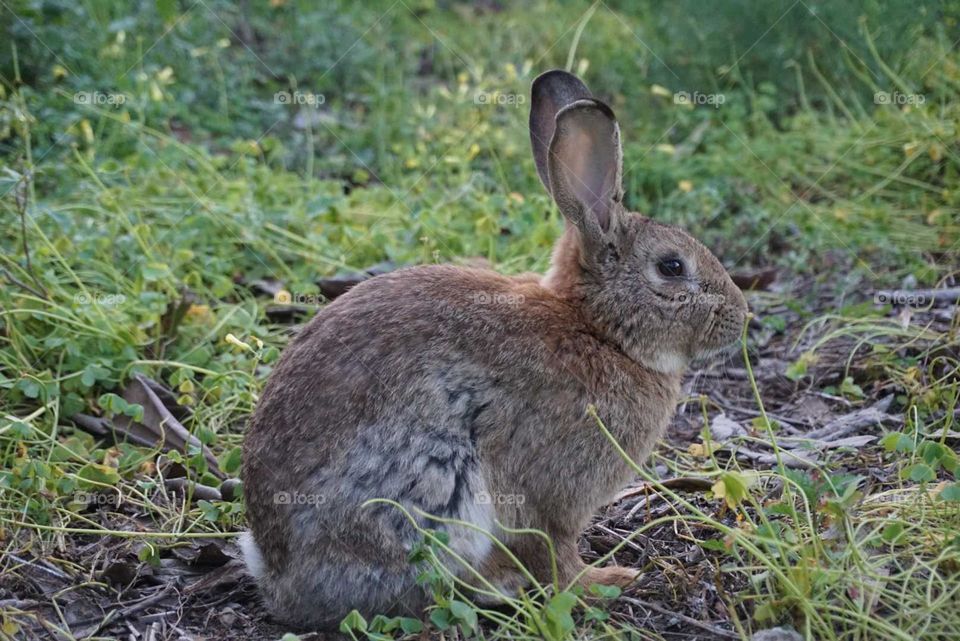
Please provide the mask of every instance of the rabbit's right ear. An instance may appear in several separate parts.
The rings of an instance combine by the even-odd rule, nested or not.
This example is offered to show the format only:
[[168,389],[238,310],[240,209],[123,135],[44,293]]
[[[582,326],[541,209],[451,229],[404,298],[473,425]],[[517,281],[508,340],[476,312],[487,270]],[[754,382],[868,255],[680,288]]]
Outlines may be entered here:
[[549,148],[555,132],[557,114],[564,108],[580,100],[593,98],[591,92],[579,78],[563,70],[555,69],[542,74],[534,80],[531,90],[531,110],[529,120],[529,127],[533,154],[537,170],[540,178],[549,193],[553,193],[550,183],[548,171],[548,158]]
[[622,159],[619,127],[611,108],[599,101],[591,99],[578,101],[562,109],[556,116],[556,129],[548,151],[548,172],[552,195],[561,213],[580,232],[581,242],[589,254],[593,254],[616,239],[622,230],[620,222],[623,214]]
[[595,253],[619,233],[618,219],[623,195],[621,183],[622,161],[619,127],[612,110],[593,96],[586,86],[575,76],[560,69],[543,73],[533,82],[530,121],[530,132],[534,158],[541,179],[567,221],[579,229],[582,244],[588,255]]

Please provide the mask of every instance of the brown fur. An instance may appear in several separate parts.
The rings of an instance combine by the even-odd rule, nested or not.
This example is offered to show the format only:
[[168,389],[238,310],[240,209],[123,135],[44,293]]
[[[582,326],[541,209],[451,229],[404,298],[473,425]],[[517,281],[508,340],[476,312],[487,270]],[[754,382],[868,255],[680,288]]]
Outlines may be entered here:
[[[437,516],[471,522],[503,540],[540,582],[552,580],[550,559],[541,537],[510,535],[497,526],[541,529],[553,539],[561,582],[568,582],[585,569],[575,542],[593,513],[631,479],[631,471],[586,411],[591,404],[628,454],[636,460],[646,456],[672,416],[686,363],[735,341],[747,310],[742,295],[710,252],[683,232],[625,211],[621,205],[619,132],[608,108],[581,99],[553,114],[538,113],[538,132],[553,119],[558,132],[536,160],[569,224],[557,244],[547,276],[509,278],[488,270],[439,265],[409,268],[366,281],[323,309],[288,347],[271,376],[251,422],[244,448],[244,484],[252,536],[244,548],[270,608],[283,619],[306,626],[332,628],[350,611],[416,614],[429,602],[406,558],[418,535],[396,509],[383,505],[361,506],[367,499],[386,498]],[[520,573],[485,537],[473,531],[417,517],[418,525],[448,530],[452,549],[508,593],[524,585]],[[626,585],[635,572],[624,568],[590,568],[582,581]],[[666,254],[682,257],[689,277],[672,279],[659,275],[657,265]],[[539,89],[561,96],[570,76],[544,75]],[[277,502],[277,493],[316,497],[312,504]],[[550,109],[561,100],[538,102],[535,83],[533,110]],[[469,577],[464,568],[451,562],[451,571]]]

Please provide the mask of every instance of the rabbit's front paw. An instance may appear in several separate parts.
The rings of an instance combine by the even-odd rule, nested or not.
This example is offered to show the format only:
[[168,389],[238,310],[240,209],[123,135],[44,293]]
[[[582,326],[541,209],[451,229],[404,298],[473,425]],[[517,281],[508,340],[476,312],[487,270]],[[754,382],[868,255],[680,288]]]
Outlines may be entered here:
[[593,584],[625,588],[635,582],[640,573],[637,569],[618,566],[611,566],[609,567],[590,567],[580,580],[583,585],[588,587]]

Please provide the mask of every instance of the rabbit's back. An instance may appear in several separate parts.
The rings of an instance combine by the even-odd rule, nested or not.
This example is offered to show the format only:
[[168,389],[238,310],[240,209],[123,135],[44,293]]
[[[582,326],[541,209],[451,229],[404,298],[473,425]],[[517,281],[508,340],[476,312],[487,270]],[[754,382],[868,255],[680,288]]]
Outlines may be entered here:
[[[260,585],[275,586],[274,609],[293,598],[322,604],[343,585],[342,574],[358,570],[343,558],[366,560],[359,567],[377,568],[377,582],[412,589],[407,554],[419,536],[406,515],[389,503],[361,506],[370,499],[388,499],[412,511],[466,522],[494,534],[496,520],[514,526],[578,527],[589,515],[573,497],[595,491],[601,496],[621,484],[629,472],[585,414],[587,402],[596,402],[624,433],[627,450],[642,451],[658,433],[635,422],[648,406],[652,425],[661,423],[663,400],[650,401],[649,392],[669,398],[673,391],[642,380],[646,373],[590,332],[572,307],[532,281],[519,281],[481,270],[433,266],[406,269],[365,282],[321,311],[287,348],[271,377],[249,427],[245,448],[245,482],[249,519],[266,568]],[[438,527],[449,531],[452,550],[475,568],[481,565],[493,546],[487,535],[467,527]],[[573,471],[569,463],[597,450],[607,450],[611,464],[597,466],[596,455]],[[531,476],[529,463],[549,441],[552,457],[536,460],[537,474]],[[397,591],[386,587],[378,592],[392,599]],[[437,528],[437,523],[420,518],[419,525]],[[330,616],[345,616],[330,602]]]
[[[298,477],[307,472],[341,464],[351,447],[362,447],[364,437],[378,439],[371,446],[391,443],[402,449],[418,430],[447,438],[451,430],[467,435],[474,446],[486,436],[487,415],[523,418],[536,415],[529,406],[541,404],[547,413],[555,395],[575,392],[574,396],[600,403],[622,396],[628,406],[636,395],[659,394],[662,377],[652,376],[610,344],[593,334],[576,307],[533,282],[516,280],[488,271],[438,265],[405,269],[367,281],[323,309],[288,346],[271,375],[249,427],[245,445],[253,462],[276,463],[284,476]],[[399,434],[361,433],[362,426],[381,425],[387,420],[403,425]],[[559,410],[583,412],[586,402],[562,403]]]

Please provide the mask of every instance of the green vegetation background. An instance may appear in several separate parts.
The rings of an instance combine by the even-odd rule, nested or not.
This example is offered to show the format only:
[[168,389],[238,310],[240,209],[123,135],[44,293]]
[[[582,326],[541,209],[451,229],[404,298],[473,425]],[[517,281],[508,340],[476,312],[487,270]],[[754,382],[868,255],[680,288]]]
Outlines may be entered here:
[[[876,288],[938,285],[958,268],[960,124],[960,3],[926,1],[610,2],[297,2],[8,0],[0,5],[0,375],[0,475],[4,518],[46,525],[72,519],[62,498],[83,484],[130,484],[142,490],[153,453],[129,445],[110,451],[68,425],[71,415],[126,410],[112,395],[136,372],[164,381],[195,411],[190,426],[217,454],[225,472],[236,474],[242,425],[288,333],[264,315],[272,299],[255,295],[251,282],[276,279],[298,301],[317,301],[317,278],[389,261],[399,265],[485,257],[506,273],[544,269],[561,222],[535,176],[526,129],[529,82],[544,69],[570,67],[616,110],[623,126],[628,205],[693,231],[734,271],[770,267],[809,283],[789,305],[810,315],[822,293],[846,293],[852,302],[871,301]],[[195,529],[234,529],[242,523],[239,506],[212,506],[192,522]],[[676,92],[723,98],[720,105],[677,104]],[[168,531],[181,515],[157,512],[157,531]],[[200,481],[203,457],[193,457]]]

